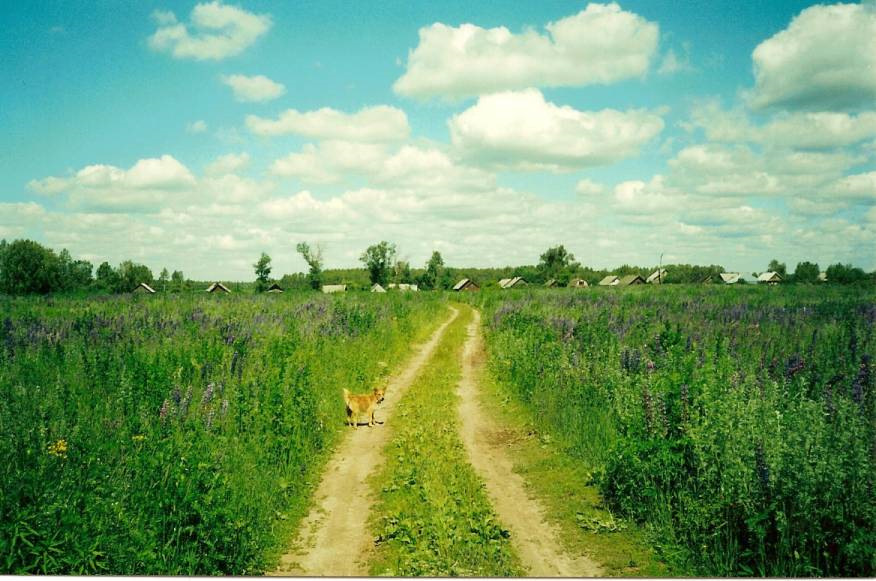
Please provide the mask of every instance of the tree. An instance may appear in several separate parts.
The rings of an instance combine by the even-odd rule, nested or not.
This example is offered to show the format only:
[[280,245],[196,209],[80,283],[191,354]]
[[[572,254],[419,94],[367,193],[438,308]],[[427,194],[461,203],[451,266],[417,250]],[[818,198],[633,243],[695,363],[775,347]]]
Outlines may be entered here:
[[253,266],[255,270],[256,278],[256,292],[262,292],[267,289],[271,270],[271,257],[262,251],[260,258]]
[[309,267],[309,273],[308,275],[310,287],[314,290],[319,290],[322,285],[322,273],[323,259],[321,246],[318,243],[315,248],[311,248],[307,242],[299,242],[296,246],[297,253],[300,253]]
[[781,263],[776,259],[772,259],[769,264],[768,271],[778,273],[783,279],[786,278],[786,263]]
[[107,291],[113,292],[118,285],[118,275],[113,268],[108,262],[104,261],[99,266],[96,272],[96,285],[100,288]]
[[380,243],[371,246],[361,255],[360,259],[365,265],[369,273],[371,283],[386,286],[389,279],[390,274],[397,252],[395,245],[382,240]]
[[562,244],[558,246],[550,248],[540,256],[540,262],[537,268],[540,275],[543,280],[555,279],[564,284],[568,282],[571,272],[579,267],[573,255],[566,250]]
[[797,263],[793,277],[795,282],[809,283],[813,283],[817,282],[820,271],[819,265],[807,261]]
[[118,271],[118,283],[114,289],[117,293],[131,292],[141,283],[145,283],[150,285],[155,281],[151,270],[146,266],[141,264],[135,263],[130,260],[125,260],[119,266]]
[[184,272],[176,270],[171,274],[171,279],[173,292],[180,292],[184,289],[185,285],[185,281]]
[[167,292],[167,285],[169,278],[169,273],[166,267],[164,267],[161,272],[159,276],[158,281],[160,283],[162,292]]
[[432,255],[426,265],[426,269],[419,279],[420,286],[425,290],[430,290],[434,289],[438,286],[444,266],[444,261],[439,251],[433,251]]
[[23,294],[44,294],[60,289],[61,283],[60,263],[53,251],[32,240],[16,240],[4,247],[0,264],[0,292],[16,295]]
[[831,283],[846,284],[853,284],[866,280],[866,274],[861,268],[855,267],[850,264],[837,263],[828,267],[826,271],[827,281]]
[[409,261],[400,260],[396,262],[394,269],[394,278],[396,283],[413,283],[413,277]]

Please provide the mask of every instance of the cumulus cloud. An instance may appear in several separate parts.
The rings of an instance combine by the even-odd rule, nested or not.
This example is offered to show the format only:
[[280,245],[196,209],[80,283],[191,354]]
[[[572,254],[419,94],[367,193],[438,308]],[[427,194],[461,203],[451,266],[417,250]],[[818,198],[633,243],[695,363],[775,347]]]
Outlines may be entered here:
[[419,45],[409,53],[405,73],[392,85],[397,94],[414,97],[439,96],[457,98],[513,89],[532,87],[579,86],[594,84],[607,84],[645,74],[656,49],[659,33],[658,25],[630,12],[622,10],[616,3],[606,4],[591,3],[579,13],[546,25],[547,35],[530,29],[516,35],[504,27],[485,29],[472,24],[464,24],[458,27],[437,23],[419,30]]
[[206,132],[208,127],[206,122],[202,120],[197,120],[187,124],[186,128],[186,132],[192,134],[198,134]]
[[857,114],[838,112],[782,112],[774,115],[764,123],[757,126],[742,109],[724,110],[715,101],[696,106],[692,111],[691,122],[693,126],[703,128],[708,140],[715,142],[740,143],[744,142],[757,143],[770,147],[823,149],[847,146],[876,137],[876,112],[864,112]]
[[267,119],[252,115],[247,116],[246,125],[252,133],[263,136],[276,136],[294,134],[317,139],[381,142],[407,139],[410,131],[406,114],[402,110],[388,106],[363,107],[357,113],[346,113],[330,108],[322,108],[315,111],[303,112],[293,109],[286,110],[276,119]]
[[279,176],[296,177],[307,183],[323,184],[340,182],[352,174],[361,175],[379,168],[384,162],[387,156],[386,148],[379,144],[338,141],[329,140],[316,144],[305,144],[301,150],[274,161],[270,169],[271,173]]
[[854,4],[817,5],[806,9],[793,19],[788,27],[757,46],[752,54],[755,78],[755,86],[748,98],[754,108],[777,107],[831,110],[861,106],[871,106],[876,100],[876,7],[871,3]]
[[218,157],[212,162],[205,167],[205,174],[213,176],[219,176],[229,174],[233,174],[247,167],[250,161],[250,155],[244,152],[239,154],[229,153]]
[[605,186],[588,179],[581,179],[576,185],[576,193],[583,196],[593,196],[601,194],[606,190]]
[[579,111],[567,106],[558,106],[545,100],[536,88],[523,91],[499,93],[478,98],[477,104],[450,119],[448,123],[453,144],[464,158],[491,166],[519,170],[548,170],[557,171],[609,164],[637,154],[641,146],[660,133],[664,125],[660,117],[647,111],[635,110],[624,112],[610,109],[594,112]]
[[220,60],[240,54],[269,30],[272,24],[271,16],[265,14],[257,15],[237,7],[225,5],[217,1],[197,4],[191,12],[189,25],[178,22],[174,12],[158,10],[152,13],[153,19],[158,25],[156,32],[148,38],[149,46],[155,51],[168,53],[178,59],[211,60]]
[[286,90],[284,85],[276,82],[263,75],[248,76],[242,75],[223,75],[220,80],[232,89],[235,99],[241,102],[264,102],[273,100],[285,94]]

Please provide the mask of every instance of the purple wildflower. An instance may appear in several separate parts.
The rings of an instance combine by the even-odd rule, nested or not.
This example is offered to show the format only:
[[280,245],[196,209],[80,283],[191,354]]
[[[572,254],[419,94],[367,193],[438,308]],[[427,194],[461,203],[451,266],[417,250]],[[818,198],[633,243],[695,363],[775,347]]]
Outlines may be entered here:
[[164,400],[159,412],[159,417],[163,424],[168,414],[170,407],[170,403],[168,399],[164,399]]
[[215,384],[211,382],[207,386],[203,394],[202,399],[202,405],[206,405],[209,404],[213,397],[214,392]]

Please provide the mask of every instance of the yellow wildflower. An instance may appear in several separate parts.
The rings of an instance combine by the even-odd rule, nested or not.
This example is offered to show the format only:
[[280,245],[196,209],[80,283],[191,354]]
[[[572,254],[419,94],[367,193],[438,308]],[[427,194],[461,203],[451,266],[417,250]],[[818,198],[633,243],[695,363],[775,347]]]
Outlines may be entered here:
[[139,434],[132,436],[132,440],[136,442],[141,442],[145,440],[146,439],[145,435]]
[[60,439],[48,446],[48,451],[51,455],[62,458],[65,458],[67,453],[68,447],[67,443],[65,439]]

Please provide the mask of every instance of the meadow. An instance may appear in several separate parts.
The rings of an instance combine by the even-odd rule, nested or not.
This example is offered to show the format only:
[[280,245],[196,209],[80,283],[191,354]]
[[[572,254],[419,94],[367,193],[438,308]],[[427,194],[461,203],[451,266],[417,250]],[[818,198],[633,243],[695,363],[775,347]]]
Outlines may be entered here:
[[446,314],[446,299],[439,295],[331,296],[287,293],[283,295],[207,295],[123,296],[88,298],[0,298],[0,482],[0,571],[7,573],[98,574],[258,574],[271,567],[303,513],[327,455],[345,427],[341,387],[364,392],[380,382]]
[[701,575],[807,576],[812,575],[867,576],[876,572],[876,395],[874,391],[876,296],[872,290],[802,285],[777,288],[678,286],[660,288],[535,290],[472,294],[465,297],[483,309],[491,372],[519,401],[531,408],[539,428],[549,434],[565,452],[589,468],[608,510],[643,524],[665,560]]

